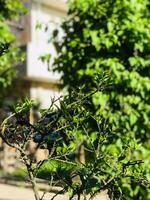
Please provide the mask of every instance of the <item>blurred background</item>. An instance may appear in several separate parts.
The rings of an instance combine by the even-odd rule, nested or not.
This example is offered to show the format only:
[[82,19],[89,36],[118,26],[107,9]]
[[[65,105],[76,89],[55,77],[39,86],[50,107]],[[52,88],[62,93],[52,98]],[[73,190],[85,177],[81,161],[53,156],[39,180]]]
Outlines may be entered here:
[[[25,58],[24,62],[19,65],[18,68],[19,73],[16,82],[16,87],[18,95],[21,96],[28,97],[34,100],[38,103],[40,103],[41,107],[46,108],[50,105],[50,98],[54,96],[58,96],[60,92],[58,88],[58,84],[60,84],[60,74],[52,72],[51,68],[51,64],[56,54],[55,50],[52,43],[52,34],[55,29],[59,29],[60,24],[65,18],[67,14],[67,6],[64,0],[30,0],[23,3],[28,9],[28,14],[21,17],[18,23],[12,22],[9,23],[11,28],[17,39],[18,45],[23,53],[25,53]],[[49,67],[47,62],[42,61],[41,57],[49,53],[52,57],[50,60]]]
[[[17,75],[14,79],[5,98],[3,105],[4,109],[6,106],[6,112],[1,113],[1,118],[6,117],[9,113],[7,110],[9,106],[14,104],[18,100],[26,98],[29,98],[33,100],[35,105],[41,108],[48,108],[51,102],[51,98],[57,98],[61,95],[60,86],[60,74],[52,72],[51,67],[53,61],[56,54],[54,47],[52,43],[52,34],[55,29],[59,29],[61,22],[66,18],[67,12],[67,5],[65,0],[23,0],[22,2],[27,10],[27,14],[23,14],[19,16],[19,20],[8,20],[7,22],[12,32],[16,38],[17,45],[20,49],[20,56],[23,56],[23,62],[21,62],[15,66],[15,70],[17,71]],[[6,172],[12,172],[19,167],[20,163],[17,158],[17,154],[15,149],[11,148],[1,142],[0,153],[0,167]],[[44,159],[46,152],[42,150],[37,154],[38,159]],[[36,116],[36,112],[31,114],[31,121],[33,121]],[[60,28],[60,37],[63,37],[63,33]]]

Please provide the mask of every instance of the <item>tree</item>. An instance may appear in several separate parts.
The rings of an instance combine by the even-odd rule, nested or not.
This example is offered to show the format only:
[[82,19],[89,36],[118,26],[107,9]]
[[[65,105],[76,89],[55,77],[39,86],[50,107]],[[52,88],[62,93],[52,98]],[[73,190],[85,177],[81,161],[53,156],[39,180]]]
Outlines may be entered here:
[[10,86],[12,81],[12,80],[16,74],[15,68],[14,67],[20,59],[19,50],[16,45],[15,42],[15,37],[12,33],[9,26],[8,25],[8,21],[14,20],[18,20],[20,15],[24,13],[25,11],[22,4],[20,0],[14,0],[16,1],[10,0],[0,0],[0,92],[0,102],[1,106],[4,100],[4,96],[6,95],[8,86]]
[[[53,180],[59,180],[63,189],[50,199],[54,200],[59,193],[68,192],[70,200],[76,198],[79,200],[84,199],[90,199],[102,190],[108,190],[109,197],[114,200],[123,199],[128,199],[127,194],[122,192],[120,185],[122,180],[124,180],[124,184],[129,180],[139,185],[140,183],[144,188],[147,184],[147,181],[142,175],[140,167],[143,161],[132,159],[132,153],[139,148],[139,147],[136,141],[126,137],[119,138],[118,133],[113,131],[111,125],[99,114],[95,114],[89,106],[91,97],[103,88],[99,85],[98,89],[96,88],[88,93],[87,95],[81,92],[73,92],[69,95],[57,100],[53,99],[50,108],[42,111],[41,114],[41,118],[33,124],[30,123],[29,116],[30,109],[32,108],[32,102],[28,100],[22,103],[19,103],[14,107],[10,116],[4,120],[1,126],[0,136],[6,144],[17,149],[20,153],[20,159],[26,167],[29,178],[33,188],[36,200],[42,200],[44,196],[40,197],[38,190],[36,179],[38,177],[49,180],[52,185]],[[82,163],[75,159],[74,160],[75,154],[83,143],[86,150],[86,162]],[[49,155],[47,159],[36,162],[35,157],[36,151],[41,148],[49,150]],[[35,151],[31,153],[28,149],[28,144],[32,141],[35,145]],[[115,139],[119,143],[115,149],[107,148],[107,144],[113,145]]]
[[[62,73],[63,86],[67,86],[69,92],[71,92],[72,88],[82,88],[83,84],[85,93],[94,86],[94,78],[96,73],[102,73],[106,71],[110,74],[113,85],[106,90],[95,94],[92,100],[95,107],[95,112],[100,113],[105,117],[107,117],[115,129],[119,129],[121,138],[125,136],[135,137],[141,145],[141,148],[138,153],[132,156],[134,157],[145,160],[144,168],[145,174],[149,179],[150,169],[149,165],[150,123],[149,119],[150,115],[150,108],[149,104],[150,100],[150,58],[149,54],[150,48],[150,26],[149,22],[150,18],[150,2],[146,0],[112,0],[108,1],[98,0],[70,0],[69,14],[68,19],[61,25],[64,32],[64,37],[60,42],[57,37],[58,31],[54,31],[54,43],[59,56],[55,60],[54,69]],[[138,187],[133,189],[134,184],[130,185],[132,189],[126,188],[129,192],[130,199],[150,199],[145,190],[145,194],[143,198],[143,189]]]

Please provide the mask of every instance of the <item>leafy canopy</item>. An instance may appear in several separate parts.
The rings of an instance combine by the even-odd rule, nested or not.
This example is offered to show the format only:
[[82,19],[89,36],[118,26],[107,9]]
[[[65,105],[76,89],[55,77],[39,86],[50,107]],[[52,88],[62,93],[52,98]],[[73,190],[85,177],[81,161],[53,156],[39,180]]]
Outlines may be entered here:
[[132,132],[136,133],[136,136],[143,140],[149,139],[149,128],[150,126],[148,118],[150,114],[149,100],[150,84],[150,72],[149,68],[150,60],[149,54],[150,46],[150,23],[149,25],[150,14],[149,9],[150,5],[149,1],[124,1],[116,0],[105,2],[106,1],[86,0],[88,1],[79,0],[75,1],[70,1],[69,20],[63,23],[62,27],[66,35],[62,42],[58,43],[59,47],[59,56],[55,62],[55,70],[63,72],[62,78],[65,86],[77,88],[83,84],[85,84],[88,90],[93,84],[95,73],[101,73],[106,70],[109,71],[114,82],[113,86],[106,94],[101,93],[93,99],[94,103],[100,111],[109,116],[112,122],[117,126],[122,127],[123,132]]
[[[77,89],[85,84],[84,91],[87,92],[93,87],[95,74],[108,71],[114,84],[106,90],[98,93],[94,95],[92,100],[95,107],[95,111],[102,114],[104,117],[108,117],[114,128],[120,129],[120,137],[129,136],[136,137],[142,145],[139,153],[134,156],[145,161],[145,172],[149,179],[150,169],[149,157],[150,153],[149,149],[150,139],[150,103],[150,54],[150,0],[111,0],[107,1],[101,0],[69,0],[70,7],[69,5],[68,19],[61,25],[64,32],[64,37],[60,42],[57,36],[57,31],[54,32],[54,43],[59,56],[56,59],[54,65],[54,70],[61,72],[64,86],[66,86],[70,92],[73,87]],[[134,195],[138,195],[138,189],[133,191],[130,190],[131,199]],[[149,199],[150,197],[147,196],[145,191],[144,199]],[[141,198],[143,197],[135,197],[135,199]]]
[[10,0],[0,0],[0,92],[1,90],[0,97],[0,105],[3,101],[3,99],[5,95],[7,92],[7,88],[11,83],[12,79],[15,75],[16,73],[14,67],[20,59],[19,51],[15,44],[15,36],[13,35],[7,22],[13,20],[18,20],[20,15],[24,13],[26,11],[25,10],[20,0],[14,0],[16,1]]

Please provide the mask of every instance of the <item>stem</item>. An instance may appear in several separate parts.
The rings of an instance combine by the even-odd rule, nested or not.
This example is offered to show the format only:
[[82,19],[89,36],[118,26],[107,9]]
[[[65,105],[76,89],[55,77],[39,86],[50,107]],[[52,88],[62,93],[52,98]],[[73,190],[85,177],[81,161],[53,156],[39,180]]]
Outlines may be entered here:
[[32,186],[33,192],[34,190],[34,195],[36,200],[41,200],[39,195],[37,186],[34,175],[33,174],[31,170],[27,167],[29,176]]

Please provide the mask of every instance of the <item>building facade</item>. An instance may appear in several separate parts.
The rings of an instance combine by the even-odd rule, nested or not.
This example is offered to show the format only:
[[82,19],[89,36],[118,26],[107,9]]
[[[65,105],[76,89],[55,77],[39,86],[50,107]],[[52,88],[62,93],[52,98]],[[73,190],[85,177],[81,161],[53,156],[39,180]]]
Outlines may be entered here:
[[[18,86],[18,92],[21,93],[24,87],[24,92],[23,96],[28,96],[36,102],[41,104],[41,107],[46,108],[50,105],[50,101],[51,97],[58,97],[60,94],[59,88],[60,80],[60,74],[52,72],[51,65],[56,54],[54,47],[51,40],[52,38],[52,33],[56,28],[59,29],[61,22],[65,19],[67,11],[67,7],[65,1],[61,0],[30,0],[25,3],[29,10],[28,15],[22,18],[18,24],[18,28],[14,27],[13,30],[17,37],[19,45],[22,49],[22,51],[26,53],[26,59],[22,66],[18,67],[19,72],[19,76],[16,82]],[[42,61],[41,57],[45,55],[51,54],[51,58],[49,63]],[[60,31],[60,37],[64,34]]]

